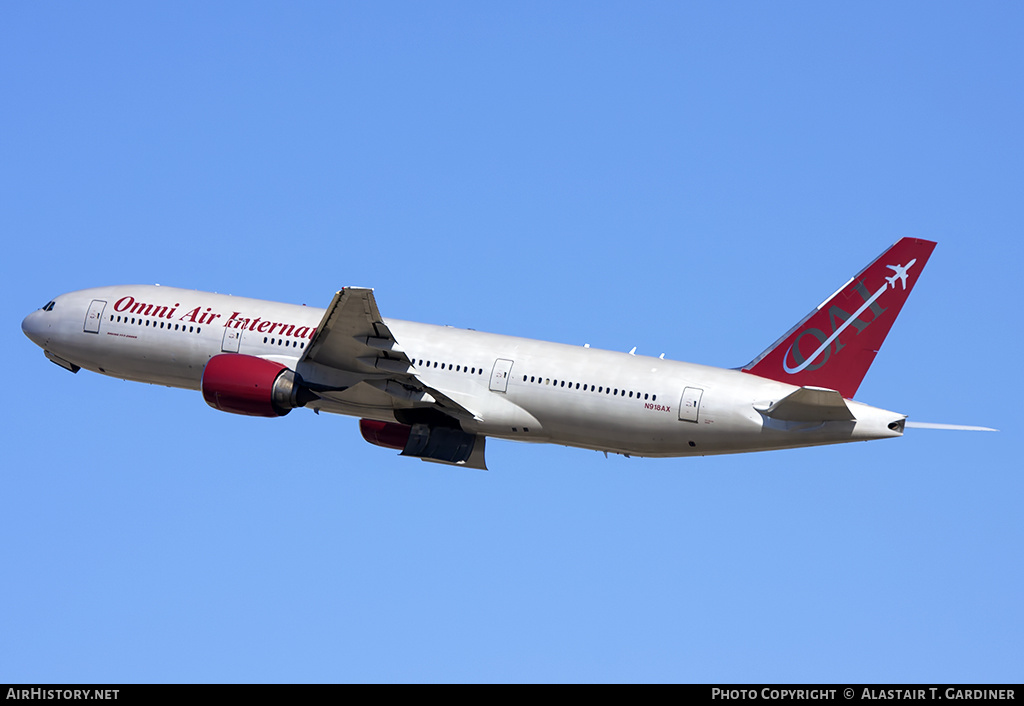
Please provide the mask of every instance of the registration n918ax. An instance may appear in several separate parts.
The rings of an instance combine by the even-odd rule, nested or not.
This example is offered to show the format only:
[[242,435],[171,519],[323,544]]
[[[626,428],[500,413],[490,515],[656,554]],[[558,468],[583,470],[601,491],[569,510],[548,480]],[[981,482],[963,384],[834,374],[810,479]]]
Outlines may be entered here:
[[934,242],[904,237],[742,369],[725,369],[644,356],[383,318],[371,289],[344,287],[324,309],[158,286],[118,285],[63,294],[23,319],[22,330],[54,363],[74,373],[84,369],[129,380],[200,390],[209,406],[234,414],[275,417],[300,407],[358,417],[365,440],[428,461],[485,469],[485,437],[565,445],[627,455],[665,457],[749,452],[897,437],[909,426],[905,415],[869,406],[852,399],[933,250]]

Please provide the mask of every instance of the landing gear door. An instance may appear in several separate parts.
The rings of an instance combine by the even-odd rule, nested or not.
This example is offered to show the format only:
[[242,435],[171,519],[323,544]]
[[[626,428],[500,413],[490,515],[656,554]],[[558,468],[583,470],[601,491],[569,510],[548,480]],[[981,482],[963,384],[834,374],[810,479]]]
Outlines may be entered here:
[[703,392],[701,388],[688,387],[684,389],[679,407],[679,420],[697,423],[698,419],[700,403]]
[[513,363],[513,360],[503,359],[497,359],[494,365],[491,376],[489,389],[492,391],[506,393],[508,381]]
[[237,353],[239,350],[240,340],[242,331],[240,329],[226,328],[225,331],[222,343],[222,352],[233,353]]
[[101,300],[93,300],[90,305],[85,319],[84,328],[85,332],[98,334],[102,317],[106,302]]

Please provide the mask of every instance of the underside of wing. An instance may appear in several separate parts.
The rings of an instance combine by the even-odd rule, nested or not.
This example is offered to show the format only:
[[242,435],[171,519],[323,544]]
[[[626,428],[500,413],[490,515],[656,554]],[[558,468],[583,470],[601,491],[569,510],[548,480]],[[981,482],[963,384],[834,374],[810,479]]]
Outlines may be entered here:
[[379,370],[397,373],[408,372],[411,362],[400,348],[379,313],[372,289],[349,287],[337,292],[322,320],[303,360],[330,368],[347,371],[372,373]]
[[[298,371],[308,387],[325,403],[329,412],[331,403],[352,408],[376,409],[389,408],[403,428],[395,431],[409,440],[402,453],[431,461],[484,468],[482,437],[476,444],[476,436],[460,431],[458,422],[479,419],[478,415],[448,394],[427,384],[419,377],[412,361],[381,316],[371,289],[348,287],[336,293],[298,367]],[[376,437],[366,437],[373,444]]]

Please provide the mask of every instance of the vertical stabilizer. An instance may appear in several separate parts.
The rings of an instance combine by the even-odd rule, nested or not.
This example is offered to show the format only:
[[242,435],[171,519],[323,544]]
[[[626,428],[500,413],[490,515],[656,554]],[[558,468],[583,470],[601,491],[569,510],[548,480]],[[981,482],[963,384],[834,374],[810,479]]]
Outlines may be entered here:
[[886,251],[758,357],[743,368],[745,372],[794,385],[822,387],[837,390],[846,398],[853,397],[937,243],[927,240],[903,238]]

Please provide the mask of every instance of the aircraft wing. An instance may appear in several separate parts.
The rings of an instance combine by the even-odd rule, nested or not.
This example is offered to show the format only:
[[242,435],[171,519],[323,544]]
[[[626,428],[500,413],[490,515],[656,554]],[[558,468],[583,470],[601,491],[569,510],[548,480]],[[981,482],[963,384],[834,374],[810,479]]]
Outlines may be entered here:
[[346,384],[334,389],[315,390],[321,397],[341,399],[344,389],[361,381],[397,399],[434,406],[453,417],[473,419],[478,417],[475,413],[443,392],[427,384],[418,377],[412,362],[393,335],[380,314],[372,290],[368,288],[346,287],[336,293],[302,359],[302,363],[345,373]]
[[365,371],[369,367],[377,368],[377,360],[386,361],[381,369],[393,372],[406,372],[411,364],[384,322],[377,307],[372,289],[348,287],[337,292],[320,323],[304,357],[305,360],[336,369],[355,372]]

